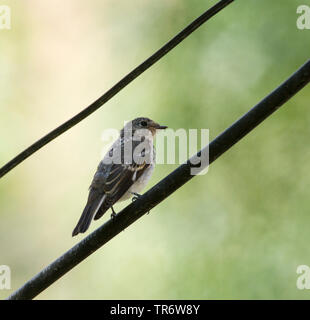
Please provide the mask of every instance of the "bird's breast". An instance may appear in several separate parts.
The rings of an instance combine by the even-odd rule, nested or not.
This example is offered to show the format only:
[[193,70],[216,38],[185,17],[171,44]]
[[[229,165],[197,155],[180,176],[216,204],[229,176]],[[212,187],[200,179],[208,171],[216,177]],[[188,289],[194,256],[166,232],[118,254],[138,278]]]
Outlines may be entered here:
[[154,170],[155,165],[153,162],[145,171],[133,184],[129,189],[121,198],[119,201],[123,201],[129,199],[133,196],[132,193],[136,193],[140,194],[140,193],[145,187],[150,179],[152,174]]

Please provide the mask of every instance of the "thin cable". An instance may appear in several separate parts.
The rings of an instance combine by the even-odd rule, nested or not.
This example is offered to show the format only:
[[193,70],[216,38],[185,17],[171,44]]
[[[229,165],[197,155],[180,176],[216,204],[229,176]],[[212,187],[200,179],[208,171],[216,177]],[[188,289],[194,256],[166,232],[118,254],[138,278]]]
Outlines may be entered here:
[[233,124],[217,137],[208,145],[185,163],[181,165],[135,201],[125,208],[112,219],[109,220],[40,272],[16,291],[8,298],[9,300],[32,299],[101,247],[118,234],[161,202],[168,197],[179,188],[195,176],[191,175],[192,161],[190,161],[198,156],[204,155],[206,150],[209,149],[209,162],[210,164],[230,148],[285,103],[310,82],[310,59],[287,80]]
[[209,9],[190,24],[178,34],[151,56],[129,73],[98,99],[82,111],[43,137],[23,151],[2,167],[0,169],[0,178],[6,174],[37,151],[50,142],[74,126],[93,113],[139,76],[174,48],[204,23],[235,0],[222,0]]

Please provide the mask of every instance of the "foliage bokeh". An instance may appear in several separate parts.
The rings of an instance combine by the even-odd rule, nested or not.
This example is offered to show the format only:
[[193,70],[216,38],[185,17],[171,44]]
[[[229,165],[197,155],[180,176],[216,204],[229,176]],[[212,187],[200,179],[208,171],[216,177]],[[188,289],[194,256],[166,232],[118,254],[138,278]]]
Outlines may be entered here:
[[[303,264],[310,265],[309,234],[310,217],[309,208],[310,173],[308,140],[310,135],[309,86],[212,165],[206,175],[195,178],[140,220],[74,269],[40,295],[40,299],[308,299],[310,293],[296,289],[296,266]],[[0,298],[4,298],[78,241],[70,235],[87,199],[87,189],[100,158],[103,145],[101,134],[104,128],[121,127],[124,121],[140,116],[148,116],[172,128],[208,128],[212,139],[277,86],[310,57],[309,30],[298,30],[296,26],[298,0],[239,0],[222,11],[97,112],[37,153],[0,180],[1,225],[0,264],[10,265],[12,272],[12,291],[0,290]],[[31,143],[88,105],[134,67],[216,1],[186,0],[126,1],[98,0],[87,2],[79,0],[51,1],[28,0],[23,2],[11,0],[12,30],[0,30],[0,161],[2,165]],[[158,165],[152,178],[150,186],[170,172],[177,165]],[[107,219],[107,215],[90,226],[92,231]],[[126,204],[122,203],[116,206],[118,210]]]

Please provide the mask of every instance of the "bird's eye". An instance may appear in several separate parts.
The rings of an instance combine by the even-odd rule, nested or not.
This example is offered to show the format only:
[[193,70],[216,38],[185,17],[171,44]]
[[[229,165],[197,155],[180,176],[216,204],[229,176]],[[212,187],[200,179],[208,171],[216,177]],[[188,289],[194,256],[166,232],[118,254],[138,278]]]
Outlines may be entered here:
[[147,122],[145,121],[141,121],[140,125],[141,123],[141,126],[146,127],[147,126]]

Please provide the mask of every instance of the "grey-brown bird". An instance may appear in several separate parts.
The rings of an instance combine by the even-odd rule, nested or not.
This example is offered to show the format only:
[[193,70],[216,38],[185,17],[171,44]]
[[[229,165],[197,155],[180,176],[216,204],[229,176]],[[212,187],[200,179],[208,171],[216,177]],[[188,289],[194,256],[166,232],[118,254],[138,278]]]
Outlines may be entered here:
[[138,195],[146,185],[150,178],[154,169],[155,163],[155,151],[153,141],[157,129],[165,129],[168,127],[160,125],[147,117],[139,117],[127,123],[120,132],[119,138],[115,141],[110,149],[99,164],[90,187],[89,192],[88,200],[84,210],[76,226],[73,231],[72,236],[83,233],[88,229],[93,218],[97,220],[110,208],[112,208],[112,218],[115,214],[113,206],[116,202],[125,200]]

